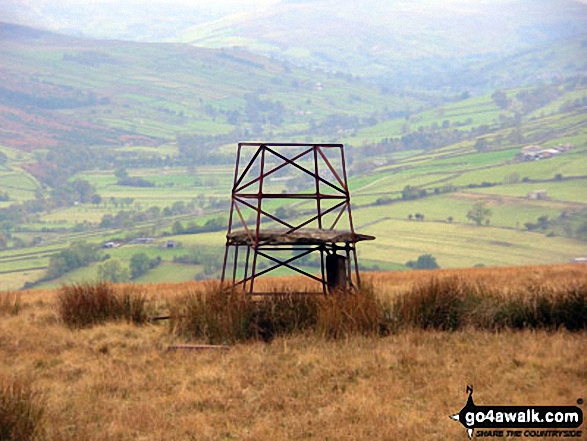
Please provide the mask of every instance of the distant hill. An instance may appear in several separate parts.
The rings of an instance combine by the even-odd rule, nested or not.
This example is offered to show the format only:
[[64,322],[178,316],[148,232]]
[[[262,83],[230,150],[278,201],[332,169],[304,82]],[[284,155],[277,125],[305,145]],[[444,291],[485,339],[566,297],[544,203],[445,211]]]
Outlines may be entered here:
[[198,46],[219,47],[241,46],[267,54],[294,60],[301,64],[370,75],[387,74],[398,69],[405,73],[418,63],[445,70],[460,67],[472,57],[501,57],[566,38],[587,34],[587,5],[571,0],[500,0],[433,2],[426,0],[401,0],[392,2],[337,0],[302,1],[290,0],[247,14],[238,14],[209,23],[199,24],[186,31],[181,40]]
[[401,112],[410,107],[422,106],[426,98],[382,95],[376,85],[363,83],[350,75],[337,75],[307,70],[240,49],[209,49],[174,43],[138,43],[118,41],[91,40],[66,36],[8,23],[0,23],[0,66],[0,127],[0,145],[27,150],[65,145],[154,145],[175,140],[178,135],[249,137],[261,134],[264,129],[295,135],[312,119],[319,121],[333,115],[351,115],[355,118],[368,118],[375,109],[385,107],[391,112]]

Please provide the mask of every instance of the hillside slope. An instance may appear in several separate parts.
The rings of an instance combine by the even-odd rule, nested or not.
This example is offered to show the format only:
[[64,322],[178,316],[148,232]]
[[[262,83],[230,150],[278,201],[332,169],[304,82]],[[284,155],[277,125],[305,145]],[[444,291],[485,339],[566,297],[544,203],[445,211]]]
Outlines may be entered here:
[[[375,107],[384,107],[400,112],[406,106],[422,102],[415,99],[381,95],[376,87],[363,84],[349,76],[338,76],[304,70],[238,49],[202,49],[183,44],[154,44],[88,40],[62,36],[8,24],[0,24],[0,62],[4,67],[0,74],[0,122],[4,129],[0,135],[0,144],[23,149],[45,148],[53,145],[92,144],[156,144],[175,139],[176,134],[227,135],[239,128],[241,134],[260,132],[260,126],[268,123],[277,131],[295,131],[299,122],[308,122],[310,118],[320,119],[334,113],[368,117]],[[342,97],[362,97],[358,100],[338,99]]]
[[586,32],[587,5],[573,1],[530,1],[522,0],[430,2],[425,0],[390,2],[367,1],[363,2],[322,0],[313,2],[295,1],[284,1],[266,8],[246,14],[237,14],[209,23],[198,24],[184,33],[182,40],[198,46],[219,47],[242,46],[259,52],[294,60],[303,64],[370,75],[383,74],[392,75],[397,69],[406,74],[410,70],[418,72],[418,64],[440,71],[458,72],[468,62],[490,57],[501,57],[548,44],[557,40],[581,35]]

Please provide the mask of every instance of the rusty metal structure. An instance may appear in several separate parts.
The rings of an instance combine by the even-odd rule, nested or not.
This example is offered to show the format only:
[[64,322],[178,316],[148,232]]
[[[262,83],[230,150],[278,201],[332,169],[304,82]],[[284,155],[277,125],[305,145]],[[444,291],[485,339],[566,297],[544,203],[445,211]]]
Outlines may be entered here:
[[[343,144],[238,143],[222,276],[222,281],[231,283],[233,287],[241,287],[249,295],[268,295],[274,292],[255,291],[255,282],[257,278],[280,268],[286,268],[318,282],[316,293],[324,294],[342,289],[351,289],[360,285],[360,277],[355,244],[362,240],[374,240],[373,236],[359,234],[354,231]],[[317,274],[312,274],[311,268],[315,268]]]

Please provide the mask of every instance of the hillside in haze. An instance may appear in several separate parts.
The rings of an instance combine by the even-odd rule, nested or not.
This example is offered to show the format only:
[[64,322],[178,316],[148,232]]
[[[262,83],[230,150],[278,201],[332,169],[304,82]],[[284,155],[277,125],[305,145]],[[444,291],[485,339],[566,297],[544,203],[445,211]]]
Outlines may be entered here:
[[9,24],[0,24],[0,61],[5,68],[0,72],[0,105],[2,109],[0,116],[4,129],[0,135],[0,143],[26,150],[55,147],[59,145],[104,145],[138,144],[155,145],[176,140],[177,135],[224,136],[231,140],[260,135],[266,130],[297,134],[312,120],[321,120],[330,115],[351,114],[359,118],[371,117],[375,109],[385,107],[390,112],[404,112],[406,108],[422,106],[428,98],[381,95],[377,86],[364,84],[350,75],[336,75],[305,70],[240,49],[205,49],[183,44],[153,44],[81,39]]
[[[422,86],[435,75],[445,76],[445,86],[454,86],[446,77],[469,72],[471,64],[483,63],[553,43],[559,40],[584,35],[587,30],[587,5],[573,1],[528,1],[522,0],[433,2],[428,0],[384,2],[372,1],[363,2],[322,0],[318,1],[285,1],[253,13],[235,15],[209,23],[199,24],[184,32],[182,40],[199,46],[220,47],[242,46],[264,53],[293,60],[305,65],[353,72],[368,76],[379,75],[401,77],[417,76],[402,82],[402,86]],[[417,74],[428,72],[428,76],[420,82]],[[486,79],[484,84],[490,84],[490,79]]]
[[[577,0],[454,0],[446,2],[427,0],[382,2],[375,0],[361,2],[324,0],[260,0],[246,3],[227,0],[216,2],[165,2],[154,0],[145,3],[104,1],[87,4],[83,2],[40,0],[6,0],[0,7],[4,20],[74,35],[93,38],[144,41],[179,41],[212,48],[226,48],[239,47],[307,66],[342,71],[365,76],[381,75],[406,80],[402,86],[417,84],[421,86],[435,76],[444,76],[445,85],[452,85],[446,77],[469,71],[470,63],[485,63],[567,39],[584,35],[587,31],[587,3]],[[424,72],[430,74],[425,79],[413,78],[409,84],[408,76]],[[538,77],[530,75],[529,84]]]
[[[379,21],[380,35],[369,26],[347,25],[358,33],[346,40],[326,37],[337,27],[319,28],[314,39],[309,29],[320,21],[319,7],[327,2],[283,3],[270,7],[273,14],[302,17],[295,43],[338,50],[347,67],[324,64],[300,58],[255,46],[201,47],[189,39],[182,43],[154,43],[91,39],[7,23],[0,24],[0,287],[50,286],[103,278],[107,268],[121,270],[106,277],[147,283],[219,277],[236,145],[238,141],[339,142],[345,145],[355,225],[378,240],[358,248],[363,269],[411,269],[421,256],[432,255],[440,267],[502,266],[568,262],[584,255],[587,236],[587,35],[578,21],[583,5],[570,2],[555,3],[550,14],[546,3],[538,2],[526,16],[522,12],[530,3],[504,2],[504,10],[519,8],[517,19],[488,7],[488,2],[467,11],[459,0],[428,11],[424,3],[404,4],[406,15],[422,20],[409,45],[413,52],[394,51],[385,31],[399,38],[412,32],[407,25],[393,30],[388,15],[367,11],[351,15],[350,2],[339,5],[348,20]],[[483,20],[482,11],[494,14],[495,28],[479,22],[479,38],[486,42],[478,44],[464,25],[463,14]],[[316,209],[304,202],[270,207],[294,222]],[[245,23],[262,12],[255,11],[189,31],[201,32],[239,21]],[[269,31],[275,41],[287,37],[282,28],[271,30],[277,19],[253,31]],[[445,9],[446,33],[432,19]],[[372,35],[373,41],[360,47],[349,43],[363,41],[360,33]],[[293,177],[283,175],[276,192],[284,190]],[[372,42],[386,43],[369,56]],[[371,67],[358,76],[360,64]],[[103,250],[106,242],[120,245]],[[309,260],[307,271],[317,270]],[[394,12],[385,5],[379,11]]]

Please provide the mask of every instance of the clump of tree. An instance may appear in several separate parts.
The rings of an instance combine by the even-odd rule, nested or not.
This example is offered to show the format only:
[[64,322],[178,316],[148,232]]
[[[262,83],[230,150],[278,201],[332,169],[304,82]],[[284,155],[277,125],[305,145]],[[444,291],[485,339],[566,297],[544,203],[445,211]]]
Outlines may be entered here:
[[406,200],[410,200],[425,197],[428,195],[427,190],[422,188],[416,187],[410,186],[412,185],[409,185],[405,186],[401,193],[402,197],[402,199]]
[[191,249],[188,253],[174,257],[173,262],[177,263],[197,265],[203,266],[203,274],[207,276],[211,275],[219,271],[222,267],[222,254],[219,250],[212,248],[200,247],[196,249]]
[[103,262],[98,265],[98,276],[99,280],[104,282],[109,281],[117,283],[128,282],[130,279],[130,271],[128,266],[123,264],[121,260],[117,258],[109,258]]
[[151,259],[146,253],[142,252],[140,253],[134,254],[131,258],[129,265],[130,275],[131,279],[135,279],[145,274],[150,270],[159,266],[162,260],[160,256]]
[[433,269],[440,268],[435,258],[430,254],[425,254],[419,256],[416,261],[410,261],[406,262],[406,266],[412,269]]
[[89,244],[84,241],[74,243],[67,249],[61,251],[51,256],[44,280],[49,280],[54,279],[68,272],[88,265],[100,259],[99,250],[95,245]]
[[59,206],[73,205],[75,203],[88,203],[92,202],[94,197],[96,194],[95,187],[87,181],[83,179],[76,179],[70,182],[59,183],[50,191],[51,199]]
[[115,171],[115,175],[118,179],[116,184],[123,186],[146,187],[154,187],[155,185],[154,183],[145,179],[138,177],[133,177],[129,176],[127,170],[124,168],[120,168]]
[[222,217],[214,217],[206,221],[204,225],[198,225],[193,222],[185,226],[178,220],[172,226],[172,234],[176,235],[183,234],[196,234],[206,232],[220,231],[226,228],[226,220]]
[[529,231],[540,230],[545,230],[548,228],[549,224],[548,216],[544,215],[538,218],[536,223],[528,222],[524,223],[525,228]]
[[473,207],[467,212],[466,217],[477,225],[481,225],[484,223],[488,224],[489,219],[492,215],[492,211],[487,207],[485,203],[480,202],[473,205]]

